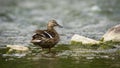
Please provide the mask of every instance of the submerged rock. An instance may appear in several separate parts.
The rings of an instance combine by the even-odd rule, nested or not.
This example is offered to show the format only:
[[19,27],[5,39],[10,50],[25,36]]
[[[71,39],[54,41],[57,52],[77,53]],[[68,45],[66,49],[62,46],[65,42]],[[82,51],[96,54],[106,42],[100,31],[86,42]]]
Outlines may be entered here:
[[109,41],[120,42],[120,24],[118,25],[117,25],[111,28],[103,35],[102,40],[105,41]]
[[25,46],[19,45],[7,45],[6,47],[10,48],[9,51],[9,52],[14,51],[21,52],[25,52],[29,51],[29,48]]
[[88,38],[83,36],[81,36],[77,34],[76,33],[73,37],[72,35],[71,42],[73,41],[76,42],[81,42],[83,44],[99,44],[99,41],[97,41],[93,39]]

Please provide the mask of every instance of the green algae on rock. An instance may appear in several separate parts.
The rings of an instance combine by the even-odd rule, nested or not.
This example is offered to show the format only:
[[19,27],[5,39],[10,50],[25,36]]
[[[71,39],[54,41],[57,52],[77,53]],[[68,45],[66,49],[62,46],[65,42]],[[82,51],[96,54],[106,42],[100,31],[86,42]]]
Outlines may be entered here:
[[[78,47],[76,48],[89,48],[87,49],[91,48],[94,49],[95,48],[96,49],[99,45],[99,41],[94,40],[83,36],[81,36],[77,34],[75,34],[71,39],[71,43],[70,41],[71,45],[75,45]],[[72,47],[74,48],[76,46]]]
[[101,46],[97,49],[101,50],[105,49],[109,49],[118,48],[116,47],[120,45],[120,42],[111,41],[107,41],[105,42],[101,42],[99,45]]
[[93,44],[87,43],[89,44],[84,44],[81,42],[71,41],[71,45],[70,48],[74,49],[78,48],[91,49],[96,49],[101,45],[97,44]]

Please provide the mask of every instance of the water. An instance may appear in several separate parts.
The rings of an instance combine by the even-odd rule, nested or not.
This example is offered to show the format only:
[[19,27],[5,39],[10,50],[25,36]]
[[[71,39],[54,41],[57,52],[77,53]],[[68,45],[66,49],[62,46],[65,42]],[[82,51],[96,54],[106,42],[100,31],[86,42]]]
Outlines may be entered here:
[[[72,35],[76,33],[87,37],[92,38],[97,40],[101,38],[104,33],[111,27],[115,25],[120,24],[119,21],[120,13],[119,6],[120,1],[118,0],[4,0],[0,0],[0,44],[1,48],[9,44],[16,44],[20,45],[29,46],[30,44],[31,37],[35,29],[43,29],[47,28],[45,27],[48,21],[49,20],[53,19],[57,20],[59,24],[63,25],[64,29],[56,28],[59,33],[61,36],[61,40],[58,44],[69,44],[69,41]],[[113,50],[107,51],[102,51],[108,53],[104,55],[98,55],[101,52],[97,51],[94,53],[98,52],[98,54],[90,53],[91,54],[86,54],[84,55],[83,53],[79,52],[74,53],[74,49],[73,52],[65,50],[66,51],[58,52],[57,55],[60,55],[55,58],[37,58],[42,55],[35,56],[32,57],[32,59],[28,59],[31,57],[20,57],[25,55],[17,55],[17,59],[12,57],[16,57],[16,54],[9,57],[3,55],[7,52],[3,52],[0,48],[0,67],[3,68],[10,68],[8,67],[17,68],[27,68],[25,67],[34,68],[62,68],[60,67],[69,68],[84,68],[82,67],[89,68],[118,68],[120,67],[119,63],[119,54],[114,54],[114,51],[120,50],[118,49]],[[79,50],[85,52],[84,50]],[[69,55],[73,54],[72,55],[72,56]],[[110,55],[113,54],[115,55]]]
[[120,64],[119,60],[120,61],[118,58],[116,60],[112,59],[108,59],[100,58],[88,59],[79,57],[75,58],[77,59],[69,57],[65,59],[65,58],[48,59],[41,59],[36,61],[32,60],[18,59],[16,60],[18,61],[12,60],[8,61],[4,61],[1,63],[1,67],[4,68],[10,68],[8,67],[17,68],[27,68],[25,67],[34,68],[62,68],[60,67],[65,68],[119,68],[119,62]]

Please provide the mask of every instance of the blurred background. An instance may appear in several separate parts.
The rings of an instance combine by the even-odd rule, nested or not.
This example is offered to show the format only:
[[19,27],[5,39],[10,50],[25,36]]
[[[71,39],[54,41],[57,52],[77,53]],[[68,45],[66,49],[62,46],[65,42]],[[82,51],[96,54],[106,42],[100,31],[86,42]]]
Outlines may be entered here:
[[120,7],[120,0],[0,0],[0,46],[3,46],[9,44],[18,44],[27,45],[29,44],[34,30],[39,29],[45,29],[46,27],[47,22],[52,19],[54,19],[65,28],[62,29],[58,28],[56,28],[59,33],[60,33],[61,37],[60,45],[61,43],[64,44],[70,43],[69,42],[69,41],[72,35],[76,33],[84,36],[98,40],[99,40],[104,33],[111,27],[115,25],[120,24]]
[[[26,57],[26,54],[7,54],[5,48],[4,50],[4,46],[8,45],[21,45],[28,46],[30,45],[30,41],[33,34],[33,31],[37,29],[46,29],[46,24],[47,24],[49,20],[54,19],[61,25],[65,28],[57,28],[55,29],[59,32],[61,39],[62,40],[58,43],[61,44],[69,44],[69,42],[71,38],[74,34],[79,34],[83,36],[91,38],[97,40],[99,40],[108,29],[118,24],[120,24],[120,0],[0,0],[0,68],[27,68],[25,67],[34,68],[120,68],[120,48],[105,50],[100,50],[102,51],[97,50],[93,50],[85,49],[86,50],[81,49],[77,49],[73,51],[71,50],[63,50],[63,46],[61,46],[61,50],[55,54],[55,57],[49,57],[49,55],[46,57],[42,56],[42,52],[39,51],[39,49],[32,48],[35,49],[37,53],[32,52],[32,50]],[[59,51],[59,48],[55,48],[56,50],[58,49]],[[91,52],[93,53],[88,53]]]

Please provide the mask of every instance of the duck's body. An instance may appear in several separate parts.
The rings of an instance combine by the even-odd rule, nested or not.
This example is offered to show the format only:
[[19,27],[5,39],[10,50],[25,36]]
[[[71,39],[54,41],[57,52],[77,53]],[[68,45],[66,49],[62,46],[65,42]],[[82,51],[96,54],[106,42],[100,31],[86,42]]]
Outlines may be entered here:
[[47,29],[45,30],[36,30],[34,35],[33,36],[31,41],[34,45],[38,45],[39,46],[43,49],[48,48],[50,52],[51,50],[51,48],[55,46],[59,41],[60,40],[59,35],[54,28],[56,26],[61,26],[58,24],[57,23],[55,20],[51,20],[51,22],[50,20],[47,26]]
[[35,30],[38,32],[34,35],[33,36],[32,42],[33,40],[32,44],[33,42],[33,44],[41,46],[43,48],[51,48],[58,43],[60,39],[59,40],[59,36],[57,32],[50,30]]

